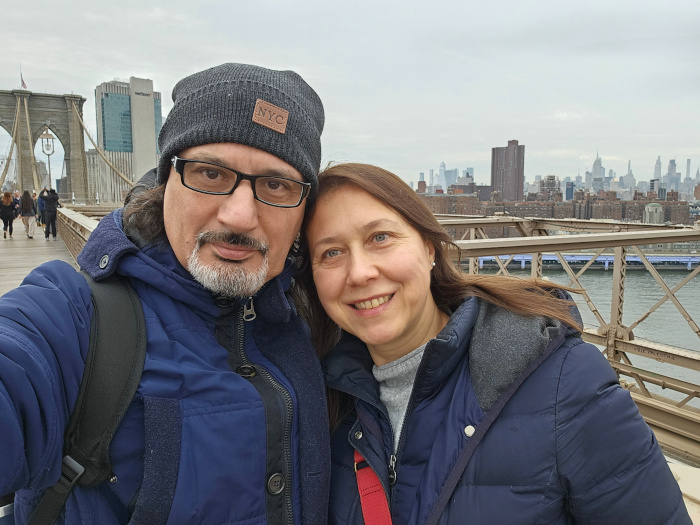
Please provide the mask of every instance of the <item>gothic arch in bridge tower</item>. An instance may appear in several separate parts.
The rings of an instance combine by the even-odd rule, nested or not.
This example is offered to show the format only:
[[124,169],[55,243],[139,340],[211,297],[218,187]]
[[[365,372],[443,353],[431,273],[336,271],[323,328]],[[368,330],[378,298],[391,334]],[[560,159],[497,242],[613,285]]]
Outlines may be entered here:
[[[34,93],[26,90],[18,90],[8,91],[0,90],[0,126],[9,133],[11,137],[16,136],[12,157],[18,160],[19,184],[22,189],[29,189],[35,186],[34,168],[35,170],[34,148],[41,135],[47,127],[60,141],[64,149],[67,180],[67,188],[62,189],[62,193],[73,194],[77,202],[89,202],[85,149],[83,131],[74,106],[82,119],[82,110],[85,99],[79,95],[69,94],[62,95]],[[27,114],[29,123],[27,128]]]

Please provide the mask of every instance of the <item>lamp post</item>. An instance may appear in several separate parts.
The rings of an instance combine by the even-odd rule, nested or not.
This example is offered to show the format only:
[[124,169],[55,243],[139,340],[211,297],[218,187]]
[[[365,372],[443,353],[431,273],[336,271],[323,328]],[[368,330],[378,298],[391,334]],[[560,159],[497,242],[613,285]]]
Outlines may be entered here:
[[54,142],[55,138],[50,132],[48,126],[45,126],[45,131],[40,137],[42,144],[42,149],[43,153],[47,155],[48,164],[49,184],[49,190],[52,186],[51,171],[50,161],[50,157],[54,152]]

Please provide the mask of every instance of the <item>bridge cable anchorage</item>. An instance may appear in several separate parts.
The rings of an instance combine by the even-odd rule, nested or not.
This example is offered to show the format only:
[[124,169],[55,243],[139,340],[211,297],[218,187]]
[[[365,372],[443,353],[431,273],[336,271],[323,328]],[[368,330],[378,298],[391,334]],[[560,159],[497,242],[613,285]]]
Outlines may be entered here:
[[94,141],[89,132],[85,126],[83,121],[74,102],[72,102],[73,109],[83,130],[88,137],[94,147],[98,153],[103,159],[110,167],[113,171],[118,176],[131,187],[135,187],[135,183],[118,170]]
[[[15,115],[15,119],[13,125],[12,139],[9,153],[7,157],[4,169],[1,177],[0,178],[0,189],[4,184],[7,173],[10,163],[15,144],[17,140],[18,127],[18,123],[20,112],[20,98],[17,98],[17,105]],[[18,158],[21,158],[21,155],[18,155]]]

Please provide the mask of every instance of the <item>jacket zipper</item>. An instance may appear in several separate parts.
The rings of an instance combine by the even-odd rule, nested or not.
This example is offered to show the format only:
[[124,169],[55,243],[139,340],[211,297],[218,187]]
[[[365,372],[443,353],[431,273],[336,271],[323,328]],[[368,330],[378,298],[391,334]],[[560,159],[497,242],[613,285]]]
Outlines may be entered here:
[[[390,495],[392,486],[396,481],[396,473],[395,469],[396,463],[396,456],[393,454],[390,455],[389,470],[390,485],[386,487],[380,478],[380,482],[386,493]],[[360,396],[348,390],[342,388],[332,387],[351,396],[352,397],[364,402],[376,408],[381,412],[381,408],[371,400],[363,396]],[[368,459],[363,455],[369,466],[371,468],[377,473],[378,471],[372,465]],[[388,501],[391,508],[391,500]],[[389,425],[391,428],[391,424],[389,420]],[[393,478],[394,482],[390,482]]]
[[[389,505],[391,509],[395,495],[395,488],[398,475],[397,471],[398,457],[400,457],[405,443],[406,430],[409,417],[412,413],[415,407],[416,401],[416,394],[418,381],[422,374],[426,362],[423,358],[416,373],[413,386],[405,414],[399,438],[398,446],[396,449],[396,454],[391,454],[390,458],[389,467],[390,481],[393,473],[393,481],[390,486]],[[427,352],[431,343],[429,342],[424,351]]]
[[[286,482],[285,495],[286,523],[290,525],[294,525],[294,518],[292,506],[292,493],[293,487],[291,443],[293,404],[290,393],[275,380],[273,376],[261,364],[254,364],[255,369],[283,398],[286,410],[284,428],[284,438],[283,442],[286,466],[285,478]],[[238,325],[236,346],[238,356],[243,364],[252,365],[253,363],[249,360],[245,351],[245,322],[253,321],[256,317],[256,313],[254,307],[253,298],[249,297],[248,302],[239,311],[237,323]]]
[[[395,486],[396,480],[396,459],[397,461],[396,455],[392,454],[390,455],[389,466],[389,477],[390,485],[392,488],[394,484]],[[393,491],[393,487],[391,490]]]

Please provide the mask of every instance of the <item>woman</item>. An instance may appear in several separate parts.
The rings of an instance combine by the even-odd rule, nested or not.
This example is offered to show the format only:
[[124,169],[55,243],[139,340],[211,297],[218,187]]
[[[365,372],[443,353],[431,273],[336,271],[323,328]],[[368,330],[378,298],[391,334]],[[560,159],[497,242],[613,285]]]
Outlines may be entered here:
[[[580,318],[567,293],[549,282],[460,274],[447,251],[455,246],[416,194],[395,175],[371,165],[347,164],[331,167],[321,174],[318,198],[307,216],[303,246],[308,264],[301,269],[300,286],[308,297],[307,315],[321,353],[337,342],[324,360],[332,422],[332,474],[330,524],[389,523],[378,520],[377,506],[388,505],[393,523],[400,524],[624,523],[690,523],[681,494],[652,433],[600,351],[580,339]],[[367,495],[360,499],[358,484]],[[373,482],[384,490],[372,491]]]
[[0,218],[3,222],[3,236],[6,240],[8,233],[9,228],[9,238],[12,239],[13,229],[13,224],[15,217],[15,203],[10,192],[5,190],[0,201]]
[[20,204],[22,220],[26,234],[29,239],[33,239],[34,233],[35,234],[37,210],[35,202],[28,190],[25,190],[22,195]]

